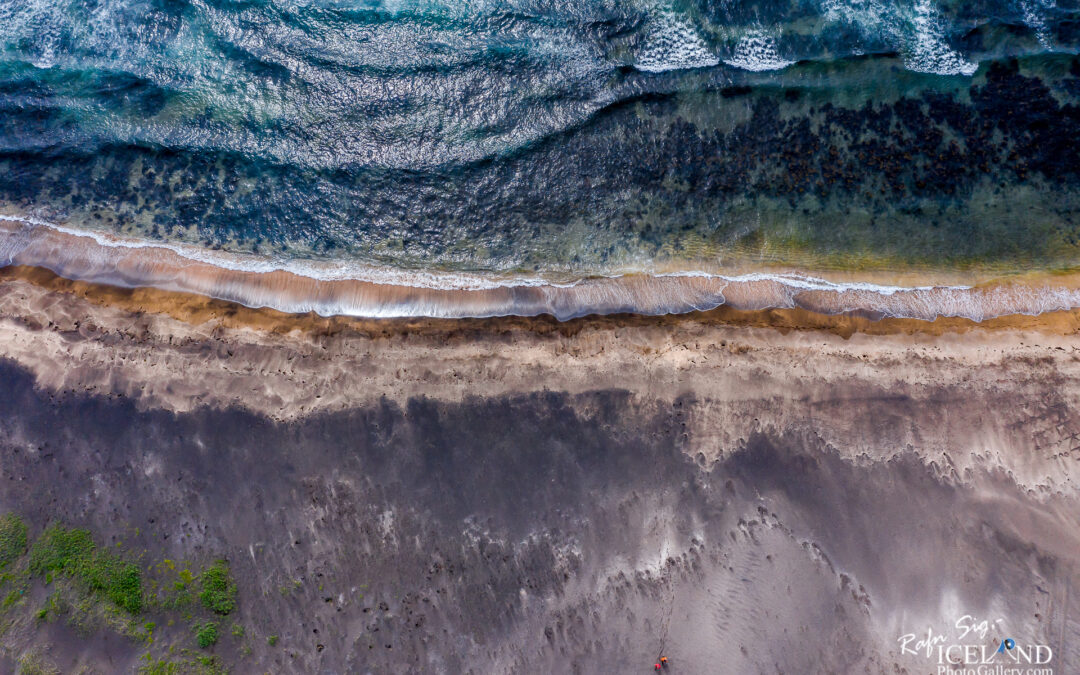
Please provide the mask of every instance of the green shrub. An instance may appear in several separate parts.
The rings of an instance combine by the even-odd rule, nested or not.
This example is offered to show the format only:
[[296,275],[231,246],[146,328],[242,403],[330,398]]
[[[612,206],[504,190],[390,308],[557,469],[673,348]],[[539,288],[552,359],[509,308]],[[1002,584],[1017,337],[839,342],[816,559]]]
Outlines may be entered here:
[[216,623],[212,622],[208,622],[195,626],[196,641],[199,647],[205,649],[211,647],[217,642],[218,636],[218,628]]
[[278,636],[276,635],[272,635],[267,638],[267,641],[268,645],[272,647],[277,645],[278,640]]
[[139,668],[140,675],[177,675],[181,672],[181,668],[180,664],[163,660],[155,660]]
[[138,566],[112,557],[99,556],[99,560],[87,570],[91,589],[102,592],[107,598],[119,607],[133,614],[139,613],[142,608],[143,598],[141,572]]
[[16,590],[8,593],[4,599],[2,605],[3,609],[9,608],[15,604],[22,596],[22,590]]
[[44,530],[31,549],[29,566],[32,573],[42,576],[53,571],[72,574],[75,568],[85,563],[94,553],[95,545],[89,532],[85,530],[70,529],[54,524]]
[[148,656],[146,664],[139,668],[139,675],[228,675],[228,668],[221,664],[217,657],[209,656],[198,656],[193,659],[188,659],[176,661],[169,661],[162,659],[154,660]]
[[28,539],[27,535],[28,529],[26,525],[18,515],[9,512],[0,517],[0,570],[20,557],[26,552]]
[[50,579],[56,573],[75,578],[89,592],[101,594],[121,609],[133,614],[140,612],[143,604],[143,595],[141,571],[137,565],[126,562],[106,551],[98,551],[89,532],[85,530],[70,529],[54,524],[44,531],[31,548],[29,566],[31,573]]
[[231,577],[227,563],[220,559],[203,571],[200,578],[202,589],[199,596],[204,606],[208,609],[220,615],[227,615],[235,608],[236,586]]

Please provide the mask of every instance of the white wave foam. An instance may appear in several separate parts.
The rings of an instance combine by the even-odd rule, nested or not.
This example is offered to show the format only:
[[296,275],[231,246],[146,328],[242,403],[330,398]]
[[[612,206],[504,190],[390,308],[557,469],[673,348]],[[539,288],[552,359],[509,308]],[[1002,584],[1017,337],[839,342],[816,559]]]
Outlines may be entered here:
[[907,40],[907,53],[904,61],[908,68],[915,71],[946,75],[960,74],[969,76],[975,73],[978,67],[948,46],[941,23],[941,17],[931,0],[917,0],[913,8],[912,21],[914,31]]
[[646,45],[637,55],[635,67],[641,71],[653,72],[710,67],[718,65],[720,61],[712,52],[706,42],[687,18],[670,9],[661,9],[649,19]]
[[0,220],[21,223],[0,228],[0,266],[15,264],[43,266],[73,279],[126,286],[151,286],[167,290],[197,293],[254,307],[270,307],[287,312],[370,317],[470,317],[549,314],[564,319],[591,314],[623,312],[654,314],[707,310],[725,304],[738,309],[801,308],[825,314],[864,312],[882,316],[931,320],[938,317],[963,317],[977,321],[1010,314],[1034,315],[1080,307],[1080,289],[1005,283],[988,287],[953,285],[900,286],[857,281],[834,281],[803,274],[756,272],[728,276],[704,271],[654,273],[646,270],[554,283],[540,277],[489,278],[479,274],[421,273],[326,261],[291,261],[202,250],[190,245],[130,239],[100,232],[92,232],[23,217],[0,216]]
[[[400,285],[439,290],[483,290],[522,286],[565,286],[573,284],[538,277],[510,276],[503,278],[488,275],[453,272],[392,269],[346,260],[314,260],[210,250],[196,245],[156,240],[141,240],[88,229],[76,228],[30,217],[0,213],[0,220],[8,220],[49,228],[62,233],[91,239],[99,245],[107,248],[162,249],[170,251],[188,260],[234,271],[260,274],[281,271],[320,281],[359,281],[387,285]],[[7,258],[4,249],[0,248],[0,266]]]
[[726,64],[746,70],[756,72],[782,69],[796,62],[781,57],[777,49],[775,38],[764,29],[755,29],[742,36],[738,42],[731,57],[723,60]]
[[1045,18],[1046,12],[1056,8],[1056,2],[1052,0],[1018,0],[1020,9],[1023,14],[1026,25],[1034,30],[1038,40],[1045,49],[1052,51],[1053,47],[1051,34]]
[[972,287],[963,285],[941,286],[921,286],[909,287],[877,284],[866,282],[835,282],[810,276],[806,276],[790,273],[748,273],[735,276],[718,276],[727,281],[737,283],[769,281],[779,283],[791,288],[801,290],[842,292],[851,291],[864,291],[886,296],[902,292],[949,289],[956,290],[966,290]]
[[944,75],[973,75],[979,66],[949,46],[940,12],[932,0],[914,0],[913,4],[902,2],[883,2],[879,0],[825,0],[822,4],[825,20],[848,23],[856,28],[870,41],[885,39],[903,54],[905,66],[912,71]]
[[[583,282],[584,278],[565,282],[554,281],[540,276],[517,276],[501,278],[476,274],[416,271],[377,267],[344,260],[324,261],[304,260],[211,250],[192,245],[165,241],[136,239],[93,230],[72,227],[30,217],[0,214],[0,219],[48,228],[64,234],[92,239],[97,245],[108,248],[147,249],[165,249],[191,261],[233,271],[260,274],[282,271],[318,281],[352,281],[450,291],[488,290],[519,287],[541,287],[570,288]],[[600,275],[596,277],[614,280],[631,275],[645,274],[659,278],[698,278],[737,283],[772,281],[797,290],[830,291],[865,291],[890,296],[896,292],[942,288],[965,289],[969,286],[927,286],[909,287],[885,285],[863,282],[838,282],[792,273],[748,273],[737,275],[726,275],[700,271],[655,272],[643,269],[625,272]],[[32,230],[26,229],[16,238],[0,239],[0,265],[8,264],[14,252],[29,241]]]

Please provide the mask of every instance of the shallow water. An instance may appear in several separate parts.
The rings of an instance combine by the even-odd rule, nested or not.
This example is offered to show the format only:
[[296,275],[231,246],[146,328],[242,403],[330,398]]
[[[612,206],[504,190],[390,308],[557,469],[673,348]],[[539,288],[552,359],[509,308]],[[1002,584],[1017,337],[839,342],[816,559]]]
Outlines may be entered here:
[[[568,285],[599,276],[684,273],[730,276],[775,269],[813,276],[839,271],[926,275],[911,286],[977,283],[995,275],[1073,268],[1080,258],[1077,185],[1080,144],[1080,9],[1037,0],[979,3],[812,0],[798,3],[514,2],[471,3],[251,2],[151,2],[124,0],[76,6],[34,1],[0,6],[0,212],[43,223],[206,251],[231,266],[292,270],[316,278],[351,277],[409,287]],[[666,303],[674,312],[700,303],[689,297]],[[263,305],[286,306],[264,292]],[[568,314],[607,309],[582,305]],[[158,283],[130,276],[123,283]]]

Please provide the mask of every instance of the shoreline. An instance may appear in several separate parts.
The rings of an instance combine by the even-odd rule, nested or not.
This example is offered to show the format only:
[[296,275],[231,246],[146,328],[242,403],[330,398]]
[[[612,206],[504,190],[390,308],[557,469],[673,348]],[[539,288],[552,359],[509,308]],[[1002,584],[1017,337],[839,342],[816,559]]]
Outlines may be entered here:
[[[933,626],[956,618],[923,610],[948,593],[977,608],[1002,574],[993,552],[1012,545],[1024,555],[1010,570],[1010,588],[1041,580],[1034,555],[1070,566],[1047,577],[1075,579],[1080,418],[1080,310],[973,322],[967,319],[912,320],[814,314],[803,309],[744,311],[726,307],[691,314],[467,319],[367,319],[290,314],[155,288],[126,289],[65,279],[41,267],[0,268],[0,365],[8,503],[40,525],[61,518],[171,560],[224,556],[246,572],[241,612],[253,617],[277,616],[304,629],[288,633],[272,622],[253,625],[309,650],[288,663],[315,671],[324,655],[349,654],[359,630],[321,653],[310,644],[314,629],[331,636],[350,610],[358,627],[382,605],[403,618],[403,630],[380,622],[379,636],[392,635],[395,657],[417,643],[406,588],[433,569],[425,537],[446,532],[436,554],[464,550],[454,567],[474,575],[464,591],[439,592],[430,605],[434,637],[473,630],[453,617],[472,617],[477,588],[497,587],[500,573],[565,580],[557,595],[528,591],[535,614],[514,622],[513,654],[525,639],[544,649],[552,597],[580,598],[588,616],[604,601],[611,617],[662,615],[661,606],[613,602],[631,580],[641,598],[657,598],[659,584],[685,583],[685,606],[693,607],[702,585],[747,587],[744,569],[760,570],[750,587],[826,589],[803,603],[833,616],[837,597],[877,655],[861,671],[892,663],[919,666],[893,649],[916,613]],[[1015,615],[1042,616],[1022,629],[1044,642],[1059,634],[1066,611],[1048,612],[1033,594],[1009,594]],[[688,614],[673,652],[686,664],[704,642]],[[312,581],[303,606],[279,600],[298,574]],[[611,642],[637,644],[654,629],[644,624],[625,627]],[[536,536],[570,531],[538,556]],[[1054,642],[1060,663],[1075,663],[1075,653]],[[552,576],[546,561],[565,559],[573,566]],[[487,554],[510,542],[515,562]],[[504,594],[508,604],[522,601],[517,579]],[[929,547],[915,564],[908,557],[916,541]],[[496,662],[487,646],[472,662]],[[629,660],[639,664],[656,655],[638,651]],[[461,645],[427,641],[449,654]],[[370,578],[398,580],[369,590]],[[344,593],[363,587],[371,602]],[[565,659],[561,653],[541,668],[547,672]]]
[[256,309],[266,308],[289,314],[368,319],[479,319],[505,317],[538,317],[548,315],[560,321],[607,315],[675,315],[707,312],[722,308],[739,311],[804,310],[810,314],[932,321],[943,317],[983,321],[1016,315],[1035,316],[1080,308],[1080,273],[1050,271],[989,278],[970,278],[970,284],[957,284],[959,278],[913,277],[911,273],[830,273],[828,279],[803,271],[781,269],[720,275],[690,271],[588,278],[569,283],[528,279],[473,278],[426,276],[405,279],[417,285],[343,276],[306,276],[267,259],[253,259],[266,269],[223,262],[233,254],[213,253],[223,260],[201,260],[175,246],[82,232],[41,222],[0,216],[0,266],[40,267],[73,281],[134,289],[153,288],[168,292],[192,293]]
[[135,314],[161,314],[184,323],[196,325],[214,321],[227,328],[249,328],[276,334],[295,332],[317,335],[332,335],[345,332],[373,338],[407,335],[430,337],[465,332],[496,334],[508,330],[571,336],[585,329],[616,329],[620,327],[676,327],[690,325],[773,329],[782,333],[793,331],[822,331],[846,338],[858,333],[870,335],[938,335],[976,331],[1031,331],[1051,335],[1067,335],[1080,332],[1080,308],[1033,315],[1012,315],[976,321],[965,317],[939,317],[933,320],[868,316],[862,313],[824,314],[801,308],[772,308],[746,311],[725,304],[712,309],[675,314],[648,315],[631,313],[591,315],[561,321],[552,315],[449,318],[416,317],[400,318],[373,318],[342,316],[321,316],[313,312],[291,313],[267,307],[252,307],[199,294],[148,287],[131,288],[70,279],[41,266],[14,265],[0,268],[0,284],[21,280],[47,291],[67,294],[98,306],[111,307]]
[[[129,396],[140,405],[182,411],[204,406],[245,408],[286,420],[387,398],[403,403],[415,397],[453,400],[543,389],[578,392],[607,388],[675,399],[683,392],[727,397],[732,377],[753,379],[764,361],[780,381],[804,380],[816,388],[834,386],[866,359],[900,367],[899,381],[937,379],[932,363],[941,359],[957,368],[949,377],[966,378],[971,367],[1000,366],[1006,357],[1032,362],[1050,358],[1062,368],[1072,371],[1080,310],[977,321],[944,317],[934,321],[817,314],[802,309],[738,310],[727,306],[704,312],[655,316],[620,314],[561,321],[549,316],[472,319],[370,319],[287,314],[273,309],[255,309],[198,295],[149,288],[129,289],[69,280],[41,268],[0,267],[0,353],[34,372],[41,386],[54,391],[81,391]],[[715,371],[717,354],[723,363],[736,358],[738,369]]]
[[[887,456],[915,446],[926,463],[948,455],[950,471],[980,465],[1003,436],[1023,452],[1008,451],[994,459],[1027,488],[1073,489],[1071,476],[1061,483],[1062,463],[1077,451],[1065,437],[1052,455],[1003,425],[977,433],[968,428],[927,435],[923,421],[903,421],[888,443],[835,404],[854,396],[862,409],[881,407],[876,414],[895,419],[895,407],[920,409],[945,396],[958,420],[980,419],[986,409],[999,409],[1005,399],[1027,401],[1053,382],[1060,401],[1080,400],[1080,309],[973,321],[965,318],[912,319],[880,318],[857,313],[821,314],[802,308],[742,310],[727,305],[705,311],[651,316],[636,314],[594,315],[563,321],[549,315],[450,319],[329,317],[250,307],[197,294],[153,288],[128,288],[68,279],[40,266],[0,267],[0,355],[30,372],[40,388],[60,398],[73,394],[129,399],[140,409],[161,409],[180,414],[202,409],[244,409],[283,424],[386,402],[403,407],[421,400],[453,402],[552,392],[575,396],[595,391],[621,391],[642,402],[692,401],[704,411],[715,405],[740,411],[727,419],[704,413],[687,423],[697,439],[683,451],[714,462],[755,432],[776,428],[805,428],[853,452]],[[958,435],[971,438],[964,451],[948,449]],[[829,405],[829,415],[820,416],[819,405]]]
[[[951,474],[990,464],[1007,472],[1027,490],[1074,491],[1075,485],[1067,465],[1076,451],[1070,432],[1052,429],[1052,441],[1019,435],[1028,411],[1020,402],[1052,398],[1068,406],[1080,399],[1080,311],[976,323],[965,319],[909,320],[814,315],[804,310],[743,311],[725,308],[689,315],[589,317],[561,323],[553,318],[378,320],[291,315],[161,290],[110,288],[66,280],[42,269],[0,269],[0,355],[30,373],[38,388],[59,401],[71,396],[129,400],[138,409],[185,414],[200,410],[246,410],[283,425],[372,406],[408,407],[423,400],[454,404],[519,396],[584,395],[598,391],[619,391],[645,407],[689,405],[695,412],[684,420],[689,439],[681,451],[705,464],[722,459],[754,434],[772,429],[801,429],[843,449],[850,462],[865,457],[885,458],[916,449],[921,460]],[[994,425],[977,426],[988,410],[1001,411]],[[919,418],[941,404],[948,410],[932,412],[936,422]]]
[[958,6],[943,2],[728,6],[703,2],[554,4],[118,3],[17,3],[5,12],[0,168],[0,673],[595,674],[972,672],[996,661],[1059,674],[1080,671],[1080,8],[1043,1]]

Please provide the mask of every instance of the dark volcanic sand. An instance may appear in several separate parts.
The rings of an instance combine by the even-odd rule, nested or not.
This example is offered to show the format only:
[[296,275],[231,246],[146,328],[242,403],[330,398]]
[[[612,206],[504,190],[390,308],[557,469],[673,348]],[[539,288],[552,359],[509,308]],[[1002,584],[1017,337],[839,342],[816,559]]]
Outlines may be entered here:
[[[416,399],[316,415],[285,425],[245,411],[141,412],[127,398],[45,394],[19,366],[0,364],[0,507],[24,514],[33,533],[53,518],[92,529],[105,542],[119,541],[150,558],[203,561],[226,555],[240,586],[237,619],[248,627],[254,652],[246,657],[226,638],[215,649],[238,672],[582,672],[648,672],[662,649],[678,673],[932,672],[931,662],[898,654],[898,636],[951,613],[1002,616],[1015,633],[1053,647],[1055,674],[1080,667],[1080,568],[1075,499],[1024,493],[1006,476],[967,471],[961,478],[910,455],[886,461],[850,462],[810,433],[782,429],[755,435],[711,467],[685,453],[693,400],[646,401],[617,390],[573,395],[545,392],[447,403]],[[6,635],[5,644],[36,644],[65,673],[87,664],[100,673],[134,670],[146,648],[106,632],[84,636],[51,624],[31,635]],[[187,626],[163,629],[158,643],[183,639]],[[281,636],[275,648],[260,636]]]

